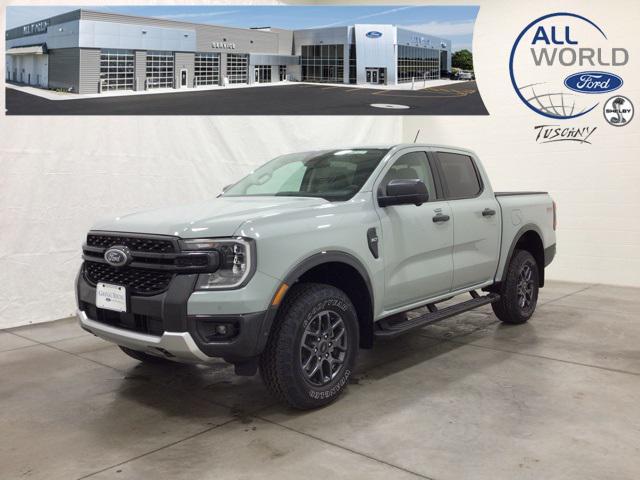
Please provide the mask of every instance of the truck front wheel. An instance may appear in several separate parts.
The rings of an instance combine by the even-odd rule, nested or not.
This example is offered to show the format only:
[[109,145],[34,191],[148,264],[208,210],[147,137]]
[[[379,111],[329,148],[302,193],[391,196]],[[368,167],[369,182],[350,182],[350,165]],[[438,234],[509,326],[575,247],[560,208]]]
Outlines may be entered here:
[[266,386],[273,395],[297,409],[310,409],[325,405],[336,399],[344,389],[353,370],[359,344],[357,315],[354,306],[344,292],[330,285],[303,283],[292,287],[277,317],[267,345],[260,359],[260,371]]
[[500,300],[492,304],[493,311],[502,322],[513,324],[523,324],[533,315],[537,304],[539,284],[539,274],[537,262],[529,252],[524,250],[515,250],[500,292]]

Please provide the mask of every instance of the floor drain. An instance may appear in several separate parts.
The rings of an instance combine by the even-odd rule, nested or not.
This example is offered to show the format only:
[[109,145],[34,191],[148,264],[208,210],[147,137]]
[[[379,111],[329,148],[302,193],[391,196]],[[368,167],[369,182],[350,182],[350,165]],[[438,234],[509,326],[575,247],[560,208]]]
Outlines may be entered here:
[[371,104],[370,106],[375,108],[392,109],[409,109],[410,107],[405,105],[395,104]]

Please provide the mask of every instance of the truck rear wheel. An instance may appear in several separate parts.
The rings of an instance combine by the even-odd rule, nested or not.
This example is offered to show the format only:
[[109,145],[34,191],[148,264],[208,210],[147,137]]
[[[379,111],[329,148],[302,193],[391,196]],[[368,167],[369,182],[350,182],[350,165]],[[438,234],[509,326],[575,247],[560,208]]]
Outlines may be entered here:
[[260,371],[268,390],[276,397],[297,409],[308,409],[320,407],[334,401],[346,387],[354,366],[359,343],[357,315],[354,306],[344,292],[332,286],[321,284],[303,283],[292,287],[278,315],[265,350],[260,359]]
[[533,315],[537,304],[539,285],[539,273],[536,261],[528,251],[522,250],[516,250],[513,255],[500,294],[500,300],[492,304],[493,311],[502,322],[512,324],[523,324]]

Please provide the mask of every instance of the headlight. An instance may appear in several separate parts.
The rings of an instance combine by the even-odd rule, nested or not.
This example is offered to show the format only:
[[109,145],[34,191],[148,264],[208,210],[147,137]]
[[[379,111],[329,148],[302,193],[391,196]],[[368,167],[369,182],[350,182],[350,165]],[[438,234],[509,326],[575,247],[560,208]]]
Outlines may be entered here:
[[199,274],[196,286],[197,290],[231,289],[242,286],[252,274],[255,268],[255,253],[253,239],[237,238],[210,238],[180,240],[180,246],[183,251],[217,251],[219,255],[219,267],[214,273]]

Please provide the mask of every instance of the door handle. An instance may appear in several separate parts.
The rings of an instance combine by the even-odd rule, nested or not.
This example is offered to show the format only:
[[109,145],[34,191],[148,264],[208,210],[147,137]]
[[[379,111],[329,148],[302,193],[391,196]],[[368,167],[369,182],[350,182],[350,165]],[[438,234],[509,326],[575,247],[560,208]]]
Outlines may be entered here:
[[486,208],[482,211],[482,215],[486,217],[495,215],[496,213],[496,211],[492,209],[488,208]]
[[436,223],[444,222],[449,221],[450,217],[451,216],[440,214],[435,215],[437,216],[432,217],[433,222]]

